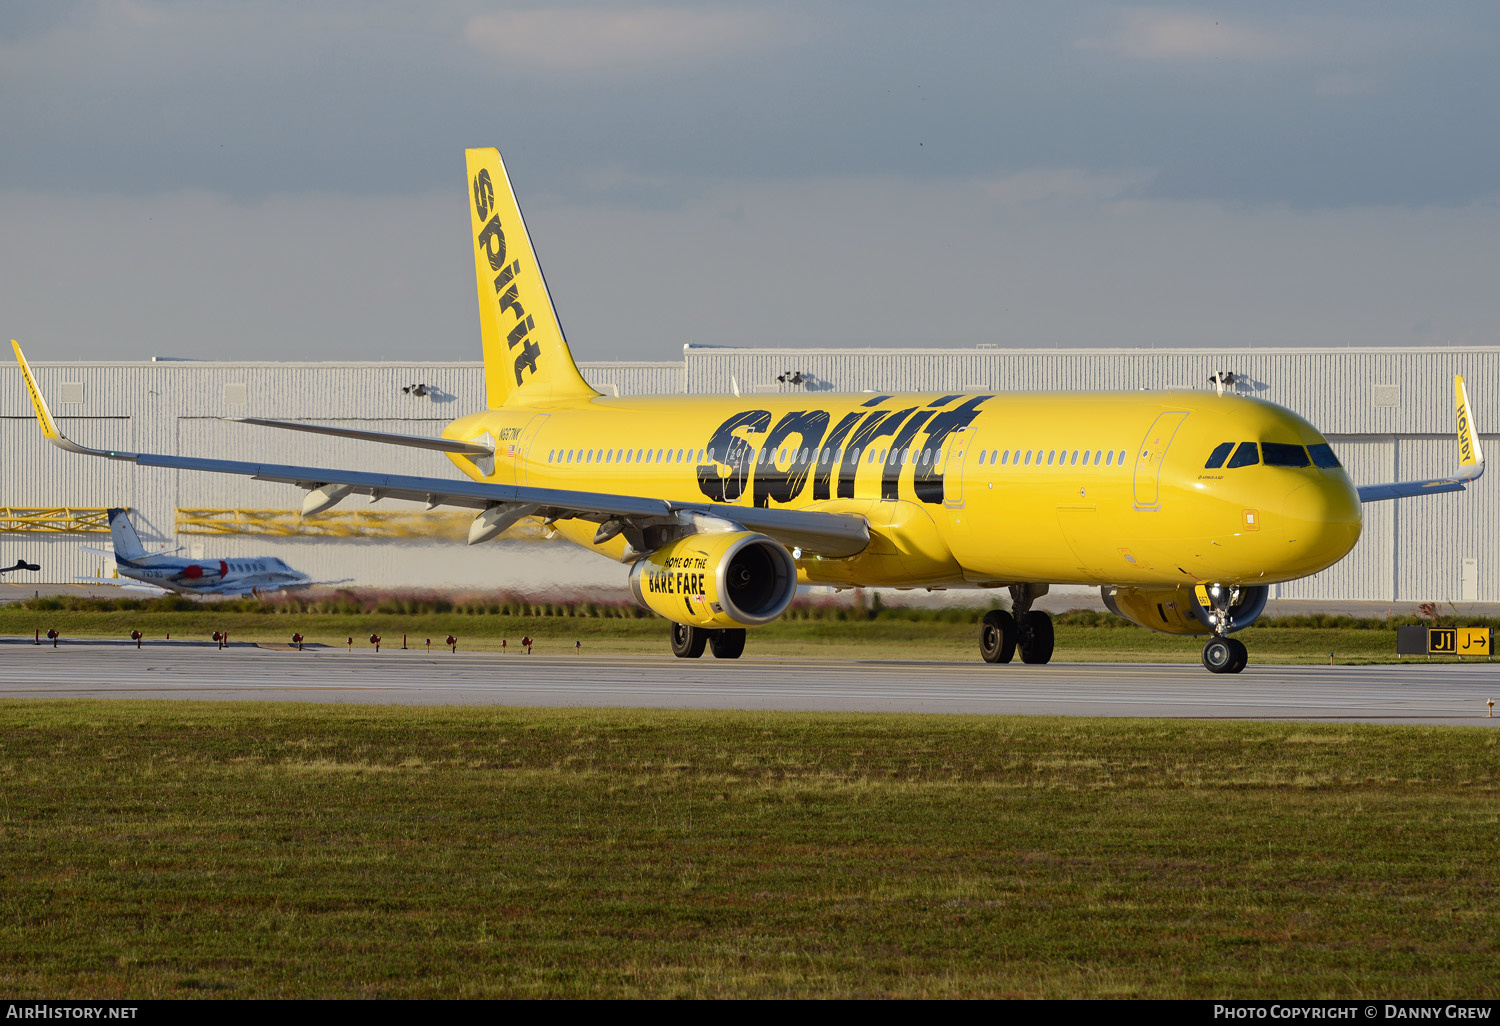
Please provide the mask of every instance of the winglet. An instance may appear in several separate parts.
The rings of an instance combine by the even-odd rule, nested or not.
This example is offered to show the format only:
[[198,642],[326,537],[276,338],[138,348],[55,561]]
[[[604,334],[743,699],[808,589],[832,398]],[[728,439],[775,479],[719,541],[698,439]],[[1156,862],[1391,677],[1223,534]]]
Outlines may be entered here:
[[58,429],[45,400],[41,393],[19,344],[13,338],[12,345],[28,392],[44,436],[51,442],[63,439],[62,433]]
[[13,339],[12,344],[24,381],[44,437],[54,445],[72,452],[134,461],[136,454],[97,450],[79,445],[66,438],[59,429],[41,392],[22,350],[17,341]]
[[1479,440],[1479,432],[1474,423],[1464,379],[1461,375],[1455,375],[1454,382],[1457,431],[1461,470],[1455,475],[1435,479],[1359,486],[1357,490],[1362,503],[1465,490],[1469,483],[1481,477],[1486,467]]
[[1474,427],[1464,379],[1461,375],[1455,375],[1454,380],[1458,439],[1462,466],[1475,468],[1469,478],[1478,478],[1483,472],[1485,460],[1480,445],[1478,432]]

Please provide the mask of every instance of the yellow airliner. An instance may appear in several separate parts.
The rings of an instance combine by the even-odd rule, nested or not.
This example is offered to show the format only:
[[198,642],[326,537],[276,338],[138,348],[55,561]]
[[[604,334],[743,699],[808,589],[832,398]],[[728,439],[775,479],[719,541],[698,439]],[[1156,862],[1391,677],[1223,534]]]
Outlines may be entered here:
[[152,466],[243,475],[305,488],[304,515],[329,508],[353,493],[476,509],[469,543],[488,541],[524,517],[538,518],[553,532],[628,565],[636,600],[671,621],[671,648],[680,657],[739,657],[749,628],[772,622],[788,607],[798,585],[1009,588],[1013,607],[983,616],[979,647],[985,661],[1046,663],[1053,654],[1052,620],[1031,606],[1052,584],[1097,585],[1114,612],[1154,631],[1207,636],[1202,661],[1212,672],[1239,672],[1247,662],[1245,646],[1229,635],[1257,619],[1271,585],[1316,573],[1342,559],[1359,539],[1362,502],[1462,489],[1484,469],[1462,377],[1454,379],[1461,470],[1452,477],[1355,488],[1319,430],[1288,409],[1256,399],[1205,392],[811,395],[609,398],[587,385],[572,359],[498,150],[467,150],[469,197],[488,407],[453,421],[437,439],[241,417],[247,423],[445,451],[469,481],[88,449],[62,436],[18,346],[15,351],[44,434],[62,449]]

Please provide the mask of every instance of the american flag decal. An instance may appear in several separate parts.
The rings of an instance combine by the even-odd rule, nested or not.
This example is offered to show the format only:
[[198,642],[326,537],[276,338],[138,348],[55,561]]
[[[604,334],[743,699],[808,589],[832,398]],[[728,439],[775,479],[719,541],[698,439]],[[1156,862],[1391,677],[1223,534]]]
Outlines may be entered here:
[[509,444],[508,447],[508,456],[514,457],[516,450],[515,444]]

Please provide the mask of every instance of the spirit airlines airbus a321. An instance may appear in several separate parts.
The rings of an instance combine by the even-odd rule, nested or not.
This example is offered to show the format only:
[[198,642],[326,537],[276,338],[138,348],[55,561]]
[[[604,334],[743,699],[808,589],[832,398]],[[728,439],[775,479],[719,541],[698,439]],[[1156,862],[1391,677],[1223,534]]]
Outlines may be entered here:
[[453,421],[438,439],[246,418],[247,423],[444,451],[469,480],[385,475],[321,468],[89,449],[63,437],[18,347],[16,353],[45,437],[65,450],[152,466],[241,475],[305,488],[304,515],[321,511],[356,493],[474,509],[470,544],[491,540],[522,518],[537,518],[553,532],[627,565],[636,600],[671,622],[671,650],[680,657],[739,657],[749,628],[773,621],[787,608],[798,585],[1009,588],[1013,609],[983,616],[979,648],[986,661],[1046,663],[1053,653],[1052,620],[1031,605],[1052,584],[1099,585],[1110,610],[1154,631],[1207,636],[1202,662],[1216,674],[1244,669],[1247,649],[1230,634],[1252,623],[1264,608],[1270,585],[1314,574],[1344,558],[1360,536],[1362,502],[1463,489],[1485,466],[1461,377],[1455,380],[1460,472],[1449,478],[1355,488],[1319,430],[1288,409],[1258,399],[1202,392],[820,395],[618,398],[602,397],[583,380],[568,348],[498,150],[467,151],[469,197],[487,397],[486,408]]

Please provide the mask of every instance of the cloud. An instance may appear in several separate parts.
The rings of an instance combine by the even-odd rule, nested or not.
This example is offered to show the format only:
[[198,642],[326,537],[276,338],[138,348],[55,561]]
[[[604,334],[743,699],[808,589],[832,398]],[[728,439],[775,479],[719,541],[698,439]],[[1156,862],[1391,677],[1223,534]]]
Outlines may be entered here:
[[980,182],[984,196],[1000,206],[1021,206],[1038,204],[1085,203],[1105,202],[1138,193],[1149,181],[1150,174],[1136,174],[1098,175],[1076,168],[1030,170],[984,180]]
[[1102,38],[1084,38],[1075,43],[1081,49],[1098,49],[1141,60],[1197,60],[1220,59],[1251,61],[1278,59],[1295,55],[1300,48],[1294,39],[1215,16],[1155,9],[1141,9],[1127,13],[1115,32]]
[[[651,207],[523,189],[521,197],[557,307],[579,360],[680,359],[681,344],[816,345],[1389,345],[1435,341],[1490,345],[1500,341],[1500,293],[1493,286],[1500,203],[1414,209],[1363,207],[1323,211],[1130,198],[1131,185],[1066,171],[924,182],[898,175],[824,176],[714,182],[672,206]],[[462,182],[422,197],[293,195],[245,205],[210,195],[56,197],[0,190],[0,303],[6,335],[30,344],[35,359],[142,359],[158,353],[215,359],[366,360],[474,360],[479,354],[474,272]],[[86,239],[88,260],[109,273],[79,276],[79,239]]]
[[1345,97],[1361,96],[1373,92],[1377,85],[1376,75],[1367,72],[1361,73],[1342,71],[1319,77],[1315,83],[1316,92],[1322,96]]
[[463,38],[480,52],[526,67],[548,70],[581,71],[629,68],[656,68],[662,62],[694,61],[757,47],[773,38],[771,20],[759,12],[735,9],[707,10],[646,6],[618,10],[594,8],[564,10],[538,9],[478,15],[466,22]]

